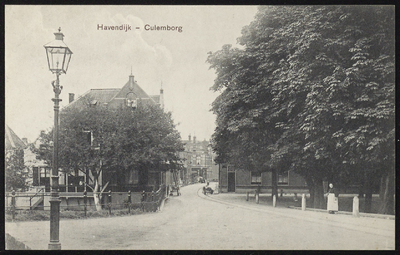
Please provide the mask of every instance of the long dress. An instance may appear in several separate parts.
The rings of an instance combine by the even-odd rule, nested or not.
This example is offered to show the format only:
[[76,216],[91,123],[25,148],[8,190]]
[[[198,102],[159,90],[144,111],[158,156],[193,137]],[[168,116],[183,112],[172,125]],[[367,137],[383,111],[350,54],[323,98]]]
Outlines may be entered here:
[[334,190],[332,187],[328,192],[329,193],[328,195],[327,210],[330,211],[338,211],[338,199],[335,195]]

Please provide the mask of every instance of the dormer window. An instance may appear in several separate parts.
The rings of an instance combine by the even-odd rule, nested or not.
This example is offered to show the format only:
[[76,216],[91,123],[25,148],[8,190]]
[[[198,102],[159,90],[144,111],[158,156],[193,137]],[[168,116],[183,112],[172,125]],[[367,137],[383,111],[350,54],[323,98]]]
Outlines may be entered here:
[[126,104],[128,107],[137,108],[137,96],[132,92],[131,92],[127,94],[126,99]]

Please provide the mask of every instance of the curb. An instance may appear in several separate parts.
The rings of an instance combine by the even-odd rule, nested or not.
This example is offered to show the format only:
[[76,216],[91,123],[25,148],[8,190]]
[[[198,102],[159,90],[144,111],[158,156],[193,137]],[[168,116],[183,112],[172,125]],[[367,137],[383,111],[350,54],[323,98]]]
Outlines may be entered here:
[[[395,220],[395,216],[393,215],[376,214],[364,213],[359,213],[359,216],[362,217],[379,218],[384,219]],[[327,213],[327,210],[311,208],[306,208],[306,211],[311,211]],[[352,212],[342,211],[338,211],[334,213],[336,214],[353,215]],[[301,210],[301,207],[298,207],[290,206],[287,208]]]

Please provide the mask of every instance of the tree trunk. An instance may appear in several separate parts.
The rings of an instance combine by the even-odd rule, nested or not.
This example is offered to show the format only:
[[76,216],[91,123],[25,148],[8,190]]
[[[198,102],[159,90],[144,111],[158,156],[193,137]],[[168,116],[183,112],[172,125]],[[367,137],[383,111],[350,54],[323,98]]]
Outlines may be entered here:
[[364,211],[365,213],[369,213],[371,212],[372,204],[372,188],[370,184],[368,183],[366,183],[365,188],[365,202]]
[[98,192],[99,186],[98,181],[99,180],[95,179],[95,186],[93,192],[94,201],[96,209],[96,211],[101,211],[102,209],[100,201],[101,201],[100,192]]
[[391,169],[388,174],[382,177],[382,180],[380,188],[381,202],[379,213],[384,214],[395,214],[394,199],[394,193],[395,189],[394,180],[394,173]]
[[314,185],[314,202],[313,204],[314,208],[323,209],[327,208],[326,207],[324,195],[323,184],[322,180],[318,180],[320,181],[316,181]]
[[314,184],[310,178],[306,178],[305,177],[306,181],[309,191],[310,195],[310,199],[309,204],[308,206],[313,208],[314,207],[314,203],[315,193]]

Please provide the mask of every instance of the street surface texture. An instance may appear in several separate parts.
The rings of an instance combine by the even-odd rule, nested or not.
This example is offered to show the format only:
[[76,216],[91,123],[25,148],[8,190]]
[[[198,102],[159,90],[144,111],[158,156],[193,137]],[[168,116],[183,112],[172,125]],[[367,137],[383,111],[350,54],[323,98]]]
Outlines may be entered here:
[[[236,194],[226,194],[202,195],[203,184],[195,184],[181,188],[182,195],[169,197],[161,212],[151,213],[140,215],[80,220],[60,220],[60,240],[63,250],[145,250],[149,249],[162,250],[236,250],[310,250],[391,250],[395,249],[395,220],[362,217],[356,218],[350,215],[333,215],[326,213],[280,208],[245,201],[245,196]],[[34,250],[46,250],[49,240],[49,222],[45,221],[31,222],[5,223],[5,231]]]

